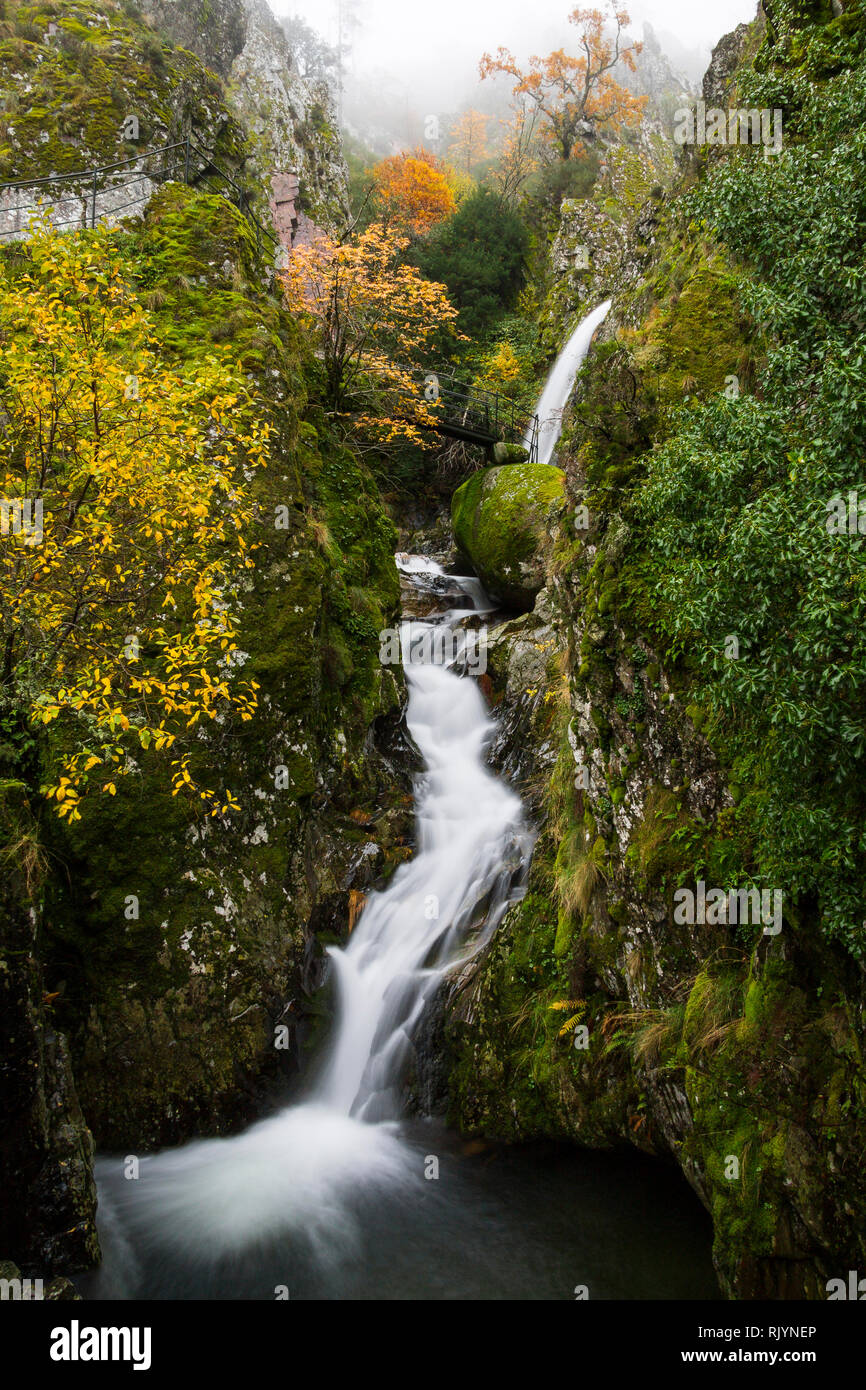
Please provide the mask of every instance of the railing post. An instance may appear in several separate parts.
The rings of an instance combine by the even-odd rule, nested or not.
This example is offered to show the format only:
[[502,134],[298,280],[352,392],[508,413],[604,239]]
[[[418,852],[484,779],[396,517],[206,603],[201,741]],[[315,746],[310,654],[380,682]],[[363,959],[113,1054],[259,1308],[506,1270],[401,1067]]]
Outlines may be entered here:
[[190,137],[189,132],[187,132],[185,142],[184,183],[189,186],[190,152]]
[[94,167],[92,182],[92,217],[91,224],[92,228],[96,228],[97,206],[97,187],[98,169]]

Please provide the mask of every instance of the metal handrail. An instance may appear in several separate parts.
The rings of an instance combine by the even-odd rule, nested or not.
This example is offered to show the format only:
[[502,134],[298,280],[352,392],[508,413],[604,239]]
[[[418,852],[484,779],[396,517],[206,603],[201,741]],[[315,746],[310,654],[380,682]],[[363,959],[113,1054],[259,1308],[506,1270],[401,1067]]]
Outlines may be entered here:
[[529,435],[528,451],[532,460],[537,462],[539,425],[537,414],[529,417],[520,412],[514,401],[486,388],[473,386],[446,369],[432,371],[416,366],[401,369],[420,377],[423,373],[425,381],[435,376],[437,394],[429,403],[434,409],[438,402],[442,407],[441,423],[472,429],[492,442],[499,438],[521,443]]
[[[266,228],[251,209],[248,192],[229,174],[214,162],[210,154],[187,135],[184,140],[140,152],[135,156],[103,165],[65,173],[8,181],[0,184],[0,194],[9,189],[20,189],[76,183],[80,189],[83,182],[91,185],[83,195],[86,209],[87,201],[92,199],[91,225],[96,226],[98,185],[99,177],[133,165],[140,165],[143,160],[184,150],[183,182],[191,187],[190,168],[190,157],[193,152],[205,161],[205,167],[197,177],[209,178],[215,176],[231,187],[236,192],[238,210],[256,230],[257,246],[263,237],[278,246],[278,237]],[[158,180],[160,171],[136,170],[131,181],[148,177]],[[20,236],[20,228],[12,231],[0,231],[0,240]],[[11,212],[22,211],[25,205],[17,204],[5,210]],[[112,212],[120,212],[135,205],[133,201]],[[49,206],[54,206],[63,199],[55,199]]]
[[140,162],[142,158],[164,153],[177,149],[184,149],[188,143],[198,149],[188,136],[186,140],[155,148],[130,158],[101,166],[93,166],[87,169],[52,175],[40,176],[36,178],[5,181],[0,186],[0,193],[7,188],[23,187],[43,183],[58,183],[75,179],[92,178],[94,174],[106,172]]

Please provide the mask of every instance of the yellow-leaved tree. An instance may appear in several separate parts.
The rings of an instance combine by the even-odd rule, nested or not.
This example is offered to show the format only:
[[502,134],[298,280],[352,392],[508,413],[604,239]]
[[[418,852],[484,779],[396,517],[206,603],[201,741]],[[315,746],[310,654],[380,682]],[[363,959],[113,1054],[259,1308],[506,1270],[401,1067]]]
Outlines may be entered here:
[[76,820],[87,789],[114,795],[116,779],[131,770],[136,749],[171,749],[173,791],[190,790],[216,816],[236,805],[230,791],[197,786],[189,770],[192,733],[198,724],[235,711],[248,720],[256,702],[256,684],[239,676],[235,601],[238,578],[253,564],[245,534],[254,513],[248,481],[268,457],[269,427],[251,400],[244,376],[223,357],[207,355],[180,370],[162,359],[147,315],[130,286],[114,233],[61,236],[44,227],[26,244],[24,264],[0,273],[0,445],[0,679],[4,703],[55,729],[52,752],[57,774],[43,789],[62,815]]
[[435,428],[442,403],[437,370],[448,344],[461,338],[455,327],[457,312],[442,284],[426,280],[415,267],[401,260],[410,240],[392,228],[376,222],[355,238],[341,242],[325,235],[294,249],[283,277],[287,301],[293,312],[313,330],[325,371],[325,400],[333,416],[353,425],[354,430],[382,444],[400,440],[425,444],[425,432]]
[[476,379],[476,384],[483,389],[501,394],[510,399],[516,399],[519,393],[521,384],[521,363],[508,341],[502,341],[496,347],[483,361],[482,369]]
[[491,117],[470,107],[455,118],[450,133],[448,153],[454,164],[466,174],[470,175],[475,167],[489,157],[490,152],[488,143],[487,130]]

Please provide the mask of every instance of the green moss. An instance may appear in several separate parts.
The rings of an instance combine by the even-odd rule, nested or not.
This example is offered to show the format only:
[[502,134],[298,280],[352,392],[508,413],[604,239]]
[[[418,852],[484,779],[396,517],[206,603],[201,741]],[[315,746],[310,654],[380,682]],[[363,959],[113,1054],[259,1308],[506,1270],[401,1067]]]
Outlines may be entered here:
[[706,711],[696,704],[691,704],[686,707],[686,714],[694,726],[696,730],[700,731],[706,721]]
[[560,910],[558,917],[557,931],[553,950],[558,958],[564,956],[569,952],[574,934],[574,924],[571,914]]
[[676,794],[667,788],[656,785],[648,792],[641,821],[634,831],[626,856],[626,862],[636,868],[648,883],[659,884],[667,877],[679,873],[688,868],[692,858],[692,847],[686,842],[677,843],[673,838],[674,832],[690,826],[690,818]]
[[[0,176],[10,180],[68,173],[125,159],[145,150],[182,139],[190,130],[197,142],[212,145],[214,156],[232,172],[240,171],[245,145],[243,133],[228,111],[219,79],[205,68],[193,54],[164,45],[145,23],[115,7],[105,11],[85,0],[69,0],[55,13],[60,32],[52,38],[47,36],[50,8],[18,5],[14,25],[33,36],[25,43],[14,33],[0,36],[0,89],[3,93],[4,113],[0,121]],[[131,114],[139,119],[139,140],[125,142],[120,131]],[[23,101],[18,95],[24,73],[31,89]],[[194,156],[193,173],[202,166]]]
[[[680,405],[685,396],[723,390],[728,377],[738,375],[740,388],[744,390],[752,369],[746,346],[743,319],[737,305],[737,278],[715,249],[689,242],[676,259],[669,280],[682,283],[655,308],[641,331],[642,344],[634,353],[637,366],[654,372],[659,398],[664,405]],[[660,284],[657,288],[662,294],[666,287]]]
[[518,609],[530,608],[544,580],[543,556],[549,544],[548,531],[552,515],[562,500],[564,474],[558,469],[543,465],[524,463],[480,470],[458,489],[452,500],[452,522],[456,543],[472,563],[488,591],[503,602]]

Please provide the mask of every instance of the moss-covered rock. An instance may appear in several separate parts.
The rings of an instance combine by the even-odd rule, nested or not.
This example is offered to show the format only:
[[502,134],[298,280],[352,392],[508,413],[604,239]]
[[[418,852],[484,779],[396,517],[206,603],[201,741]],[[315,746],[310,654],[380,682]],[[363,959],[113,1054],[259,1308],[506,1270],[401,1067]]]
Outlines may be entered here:
[[475,474],[455,492],[452,502],[452,523],[457,544],[471,562],[490,595],[508,607],[521,611],[531,608],[536,595],[543,586],[550,528],[562,503],[564,475],[559,469],[546,465],[524,463],[485,469]]
[[521,463],[529,461],[529,454],[526,448],[521,445],[505,441],[498,441],[493,447],[493,462],[498,465]]
[[291,172],[300,182],[296,209],[321,225],[345,224],[348,213],[347,173],[333,99],[326,82],[303,78],[282,27],[265,0],[148,0],[147,11],[161,33],[165,33],[175,44],[190,50],[226,81],[228,102],[251,138],[252,159],[262,185],[269,186],[272,174]]
[[0,1206],[0,1257],[12,1257],[28,1276],[85,1270],[98,1262],[99,1248],[95,1225],[96,1191],[91,1168],[93,1144],[81,1111],[73,1079],[66,1037],[57,1030],[56,991],[49,987],[41,960],[44,879],[48,867],[24,785],[8,780],[0,782],[0,1105],[4,1118],[0,1140],[0,1185],[6,1197]]
[[88,225],[93,217],[94,194],[98,221],[140,214],[155,187],[167,180],[189,181],[237,199],[240,192],[267,225],[279,198],[272,177],[292,172],[301,182],[292,211],[324,225],[344,225],[347,217],[347,174],[328,92],[322,84],[303,80],[294,65],[284,33],[263,0],[154,0],[142,10],[115,0],[38,0],[33,3],[0,3],[0,178],[17,181],[63,177],[62,186],[47,183],[8,191],[0,205],[3,231],[24,228],[40,202],[48,207],[57,226]]
[[[272,432],[271,463],[254,478],[256,566],[239,587],[238,622],[244,669],[260,686],[258,710],[250,722],[227,718],[202,730],[190,747],[197,775],[234,788],[240,810],[213,821],[172,793],[170,758],[154,749],[140,750],[113,798],[88,802],[81,821],[67,827],[48,816],[42,829],[53,862],[65,866],[46,883],[46,927],[40,947],[49,993],[58,993],[57,1015],[70,1038],[79,1096],[99,1147],[135,1151],[233,1125],[254,1113],[269,1086],[285,1084],[297,1068],[299,1044],[321,1004],[311,999],[323,977],[320,934],[333,941],[348,930],[350,894],[365,893],[405,856],[410,822],[409,763],[396,764],[404,695],[401,673],[380,664],[378,633],[393,620],[399,597],[393,529],[368,468],[339,441],[308,396],[307,376],[315,371],[295,324],[267,276],[248,223],[226,199],[171,184],[153,198],[143,223],[112,235],[166,357],[182,366],[203,353],[223,353],[254,381],[257,406]],[[44,777],[65,736],[59,720],[40,747]]]
[[[246,133],[229,110],[221,82],[192,54],[167,43],[142,18],[112,2],[101,7],[84,0],[46,1],[42,4],[3,6],[9,16],[0,20],[0,91],[4,103],[0,126],[0,174],[5,179],[25,179],[69,174],[90,167],[143,156],[147,150],[191,137],[205,152],[204,162],[194,153],[191,174],[198,177],[210,157],[237,176],[246,156]],[[180,156],[174,177],[182,177]]]
[[[822,932],[817,897],[800,885],[785,893],[782,931],[766,934],[758,921],[683,921],[673,908],[676,888],[778,884],[762,864],[760,835],[779,818],[769,807],[765,763],[737,742],[749,717],[736,701],[729,720],[712,701],[692,655],[692,633],[674,644],[659,619],[659,598],[675,549],[653,554],[639,516],[645,478],[665,442],[704,401],[731,401],[768,390],[776,291],[765,259],[747,298],[748,267],[732,233],[726,249],[709,241],[708,223],[688,222],[659,201],[626,228],[613,310],[580,378],[558,456],[566,469],[568,502],[546,569],[554,632],[564,651],[559,758],[534,809],[542,827],[526,898],[509,912],[486,957],[460,978],[448,1021],[453,1116],[467,1131],[500,1135],[549,1134],[591,1145],[629,1143],[673,1156],[713,1217],[715,1263],[724,1292],[737,1298],[825,1298],[829,1279],[863,1266],[866,1194],[860,1155],[866,1106],[862,968]],[[831,6],[791,2],[759,58],[775,93],[813,50],[802,90],[813,88],[845,62],[861,66],[865,20],[860,6],[831,17]],[[763,30],[760,22],[720,47],[708,81],[720,106],[728,103],[736,61],[751,62]],[[863,821],[860,801],[838,796],[849,825],[825,819],[822,844],[836,863]],[[720,150],[687,161],[686,178],[720,179],[724,203],[735,182],[726,161],[740,158]],[[581,1010],[589,1046],[576,1050],[558,1038],[552,1004]],[[559,251],[600,220],[593,209],[564,209]],[[506,627],[491,646],[491,671],[499,694],[513,637]],[[680,544],[695,551],[693,506],[672,488],[669,503],[685,521]],[[816,181],[838,186],[825,160],[822,107],[813,151]],[[498,707],[503,727],[518,730],[516,694],[506,686]],[[757,473],[749,471],[743,492],[726,498],[726,518],[746,508]],[[532,724],[518,727],[526,763],[539,754]],[[695,465],[708,488],[721,464],[715,451]],[[848,332],[847,311],[821,303],[834,332]],[[806,824],[819,820],[804,768]],[[746,227],[757,205],[742,198],[734,207]],[[794,304],[816,293],[806,270]],[[859,133],[861,107],[845,112]],[[787,336],[777,362],[795,353]],[[862,92],[862,72],[849,84]]]

